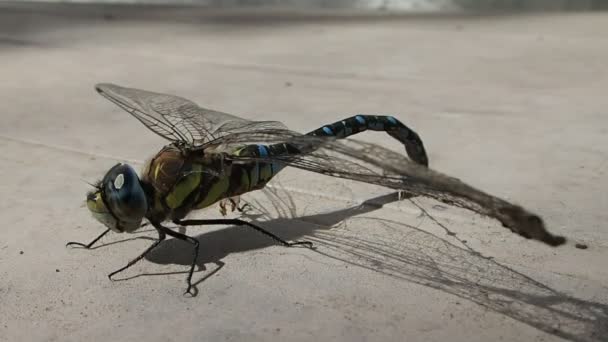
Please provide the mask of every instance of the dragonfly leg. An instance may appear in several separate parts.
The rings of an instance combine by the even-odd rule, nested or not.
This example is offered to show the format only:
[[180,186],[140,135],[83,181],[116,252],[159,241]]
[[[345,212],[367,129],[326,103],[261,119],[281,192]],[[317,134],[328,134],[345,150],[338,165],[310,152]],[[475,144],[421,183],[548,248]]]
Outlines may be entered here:
[[238,196],[236,197],[232,197],[228,199],[231,203],[231,207],[232,211],[238,210],[241,213],[245,212],[245,209],[249,207],[249,204],[247,203],[240,205],[240,197]]
[[319,136],[334,136],[338,138],[344,138],[368,130],[379,131],[383,131],[403,144],[409,157],[415,162],[428,167],[428,158],[421,139],[417,133],[392,116],[368,115],[360,114],[319,128],[308,133],[308,135]]
[[141,254],[139,256],[132,260],[125,266],[109,274],[108,277],[110,280],[114,280],[111,277],[127,269],[135,264],[139,261],[146,255],[160,244],[166,237],[165,231],[162,230],[155,226],[157,228],[158,234],[158,239]]
[[244,204],[239,207],[240,206],[236,206],[236,210],[237,210],[241,213],[243,213],[247,211],[245,210],[251,206],[247,203]]
[[203,225],[215,225],[220,224],[229,225],[246,226],[255,230],[269,237],[280,244],[287,247],[291,247],[301,245],[307,246],[309,248],[313,249],[313,243],[310,241],[299,241],[289,242],[284,240],[272,233],[258,226],[243,220],[237,219],[194,219],[190,220],[177,220],[173,222],[182,226]]
[[246,203],[241,206],[240,205],[240,199],[239,195],[234,197],[227,198],[220,200],[219,205],[220,209],[219,210],[222,216],[226,216],[228,211],[227,206],[228,205],[230,205],[230,211],[233,212],[237,210],[241,213],[243,213],[247,207],[249,207],[250,206]]
[[[87,249],[91,249],[94,244],[98,241],[110,231],[110,229],[107,229],[101,234],[89,243],[87,244],[82,243],[78,242],[70,242],[66,243],[66,247],[71,246],[76,246]],[[147,221],[146,223],[141,224],[140,228],[148,225]]]
[[222,216],[226,216],[227,214],[227,210],[226,205],[227,201],[225,200],[221,200],[219,203],[220,210],[219,208],[220,213]]
[[[195,289],[191,282],[193,275],[194,269],[198,258],[199,248],[199,241],[189,236],[174,231],[159,224],[155,224],[155,227],[161,232],[177,239],[185,241],[190,243],[194,245],[194,253],[187,279],[188,286],[184,294],[189,294],[195,297],[196,292],[191,290]],[[175,222],[179,225],[180,223]]]
[[107,229],[101,234],[89,243],[88,244],[84,244],[79,242],[68,242],[66,245],[66,247],[71,246],[78,246],[86,249],[90,249],[93,245],[110,231],[110,229]]

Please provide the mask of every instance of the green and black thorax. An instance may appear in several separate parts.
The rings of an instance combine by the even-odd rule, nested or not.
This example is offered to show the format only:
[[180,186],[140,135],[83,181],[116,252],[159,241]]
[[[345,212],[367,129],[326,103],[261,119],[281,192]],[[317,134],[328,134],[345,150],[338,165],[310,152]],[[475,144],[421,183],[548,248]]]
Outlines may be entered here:
[[[226,154],[210,153],[206,154],[203,149],[193,149],[175,144],[166,146],[153,157],[145,166],[140,178],[147,195],[149,209],[146,217],[152,221],[161,222],[168,219],[177,220],[184,218],[190,211],[207,207],[222,199],[237,196],[250,191],[262,188],[272,177],[276,171],[273,164],[253,161],[247,162],[234,162],[229,159]],[[236,149],[234,153],[246,153],[247,146]]]

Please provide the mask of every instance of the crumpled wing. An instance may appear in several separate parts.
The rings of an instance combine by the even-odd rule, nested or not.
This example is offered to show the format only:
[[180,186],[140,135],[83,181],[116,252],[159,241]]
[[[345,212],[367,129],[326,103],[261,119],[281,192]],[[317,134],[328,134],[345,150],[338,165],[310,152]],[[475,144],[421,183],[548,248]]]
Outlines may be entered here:
[[281,123],[276,121],[251,121],[229,114],[200,107],[193,102],[184,98],[172,95],[152,92],[133,88],[129,88],[107,83],[95,85],[97,92],[130,113],[152,131],[165,139],[175,142],[184,142],[195,147],[200,146],[229,134],[253,130],[274,129],[283,129],[287,128]]
[[217,151],[226,153],[232,147],[246,141],[269,144],[280,143],[292,144],[297,152],[279,155],[251,156],[226,155],[226,159],[237,161],[256,160],[260,162],[266,162],[281,166],[291,166],[316,173],[378,185],[405,192],[417,196],[426,196],[450,205],[461,207],[498,220],[506,227],[518,234],[527,238],[535,239],[555,247],[566,242],[565,238],[554,235],[547,231],[541,218],[521,207],[481,191],[459,180],[415,163],[398,153],[377,145],[352,139],[337,140],[332,138],[302,135],[295,132],[283,130],[275,132],[253,132],[246,135],[241,134],[223,137],[226,148]]

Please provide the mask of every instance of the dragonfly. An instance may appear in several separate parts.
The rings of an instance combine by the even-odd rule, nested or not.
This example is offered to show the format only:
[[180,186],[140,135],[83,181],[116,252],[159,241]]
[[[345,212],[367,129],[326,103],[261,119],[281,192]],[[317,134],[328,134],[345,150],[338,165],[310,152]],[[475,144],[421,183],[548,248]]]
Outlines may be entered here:
[[[564,237],[550,233],[539,216],[523,208],[470,186],[460,180],[429,168],[427,154],[420,136],[393,116],[358,114],[303,134],[289,129],[280,121],[252,121],[230,114],[204,108],[182,97],[104,83],[94,86],[97,92],[126,111],[155,133],[169,142],[145,164],[140,175],[128,164],[119,163],[111,168],[86,196],[86,204],[93,216],[108,229],[89,243],[71,242],[67,244],[89,249],[108,232],[132,233],[148,223],[159,233],[153,244],[123,267],[109,274],[110,278],[134,265],[169,236],[193,244],[193,258],[188,272],[186,293],[193,294],[192,278],[199,252],[198,240],[167,227],[166,222],[171,222],[179,227],[214,225],[231,225],[246,226],[263,234],[286,247],[300,246],[314,248],[310,241],[287,241],[256,224],[240,219],[187,219],[191,212],[219,203],[223,215],[227,204],[238,209],[239,195],[264,188],[271,179],[287,166],[325,175],[377,185],[396,190],[409,196],[424,196],[497,219],[505,227],[525,238],[537,240],[552,246],[559,246],[567,241]],[[404,146],[407,156],[376,144],[345,138],[365,131],[385,132]]]

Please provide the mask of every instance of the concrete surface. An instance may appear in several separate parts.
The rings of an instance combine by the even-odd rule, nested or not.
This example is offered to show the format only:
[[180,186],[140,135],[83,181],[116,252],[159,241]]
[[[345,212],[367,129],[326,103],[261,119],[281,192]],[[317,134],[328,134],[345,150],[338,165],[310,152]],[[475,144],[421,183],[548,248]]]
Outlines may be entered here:
[[[0,215],[4,226],[0,235],[0,341],[446,341],[605,341],[608,331],[608,300],[607,163],[608,15],[602,14],[465,17],[430,16],[424,17],[359,18],[299,15],[294,17],[211,15],[196,10],[88,8],[27,8],[3,7],[0,11]],[[522,204],[543,216],[551,231],[570,237],[569,245],[555,249],[513,235],[491,220],[423,199],[397,201],[391,191],[286,169],[269,190],[244,197],[254,208],[249,217],[288,239],[307,238],[317,242],[318,251],[282,248],[246,229],[225,226],[187,230],[201,241],[197,298],[182,297],[191,248],[172,239],[123,275],[127,281],[110,282],[105,276],[138,254],[150,243],[151,230],[132,236],[109,235],[92,251],[64,248],[66,241],[89,241],[103,230],[82,205],[89,186],[117,161],[128,160],[138,166],[165,143],[93,90],[93,84],[102,81],[179,94],[206,106],[258,119],[277,119],[302,132],[355,113],[393,113],[417,130],[425,141],[432,166],[487,191]],[[399,148],[384,135],[368,133],[361,138]],[[218,217],[217,206],[195,216]],[[587,250],[574,248],[576,242],[589,245]]]

